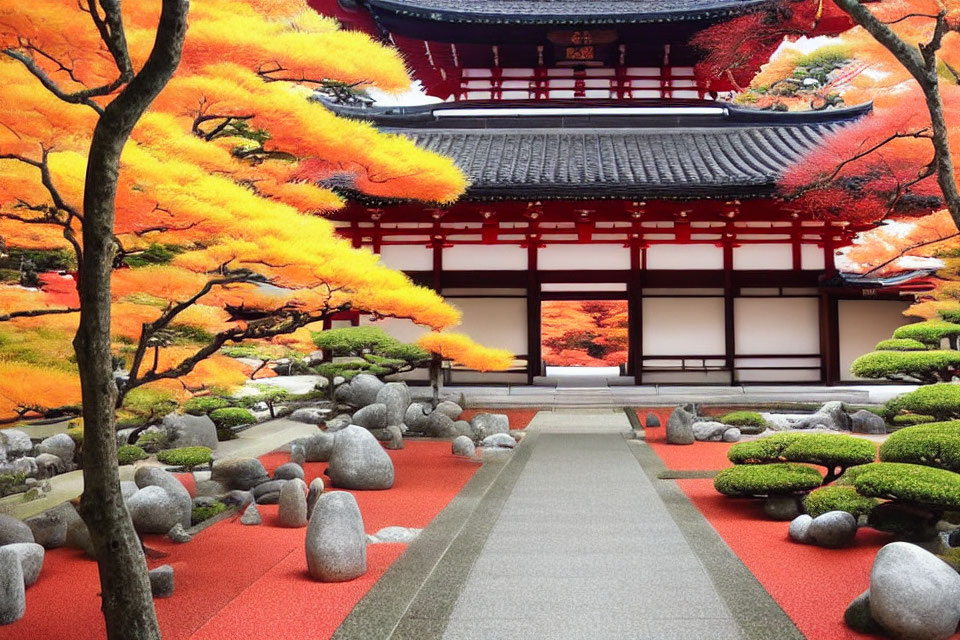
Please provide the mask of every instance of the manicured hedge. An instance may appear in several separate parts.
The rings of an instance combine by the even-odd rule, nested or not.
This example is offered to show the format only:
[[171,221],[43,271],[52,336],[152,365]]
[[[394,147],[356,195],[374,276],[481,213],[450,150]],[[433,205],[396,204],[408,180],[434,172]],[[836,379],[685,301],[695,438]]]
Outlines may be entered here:
[[763,432],[767,427],[767,423],[759,413],[748,411],[738,411],[729,413],[719,419],[724,424],[738,427],[742,433],[751,434],[755,434]]
[[779,433],[750,442],[741,443],[731,446],[728,452],[728,459],[737,464],[753,464],[775,462],[802,462],[821,465],[829,468],[854,466],[873,462],[876,458],[876,445],[868,440],[840,434],[830,434],[786,432]]
[[904,501],[924,506],[950,510],[960,509],[960,474],[945,470],[921,465],[903,463],[881,462],[863,466],[858,469],[853,480],[853,487],[863,496]]
[[933,416],[921,414],[901,414],[893,417],[892,421],[894,425],[905,426],[909,426],[921,424],[937,422],[937,419]]
[[960,421],[945,422],[925,424],[903,428],[890,435],[880,448],[880,460],[884,462],[898,462],[916,464],[946,469],[955,472],[960,472]]
[[211,449],[207,447],[196,446],[194,447],[185,447],[159,451],[157,454],[158,461],[173,466],[179,466],[187,469],[191,469],[197,466],[210,463],[212,459]]
[[184,412],[191,415],[206,415],[216,410],[229,407],[230,403],[227,399],[217,396],[203,396],[190,399],[181,407]]
[[936,347],[940,345],[941,340],[945,338],[952,338],[960,335],[960,324],[939,320],[929,320],[922,322],[905,325],[896,329],[892,336],[897,339],[913,339],[928,345]]
[[858,357],[851,365],[851,371],[854,375],[865,378],[877,379],[886,378],[896,380],[901,380],[908,377],[926,383],[933,383],[943,380],[952,375],[950,372],[960,368],[960,352],[951,350],[932,350],[928,351],[874,351]]
[[145,459],[150,456],[141,447],[133,445],[122,445],[117,449],[118,463],[120,465],[124,465],[131,464],[139,460]]
[[869,514],[880,501],[874,498],[870,498],[859,495],[853,487],[841,486],[826,486],[813,491],[804,498],[804,508],[809,515],[816,517],[833,510],[845,511],[857,517]]
[[881,340],[875,347],[875,351],[923,351],[929,348],[923,343],[914,339],[894,339]]
[[249,410],[241,408],[222,408],[211,411],[209,416],[218,428],[226,428],[256,423],[257,419]]
[[732,497],[748,497],[791,494],[803,492],[819,487],[823,479],[820,473],[811,467],[798,464],[775,463],[758,465],[739,465],[720,471],[714,479],[714,487],[719,493]]
[[948,420],[952,418],[960,418],[960,385],[947,383],[921,386],[915,390],[892,399],[885,404],[889,415],[894,416],[905,412],[930,415],[940,420]]

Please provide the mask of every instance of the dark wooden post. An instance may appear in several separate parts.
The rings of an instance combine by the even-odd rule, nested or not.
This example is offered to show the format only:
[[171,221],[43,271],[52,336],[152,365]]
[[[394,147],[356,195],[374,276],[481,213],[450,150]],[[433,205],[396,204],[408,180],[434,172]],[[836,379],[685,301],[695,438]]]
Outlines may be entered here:
[[[541,374],[541,349],[540,340],[541,326],[541,289],[537,257],[539,241],[539,234],[535,231],[528,235],[527,256],[527,327],[528,356],[527,371],[528,384],[532,384],[534,377]],[[535,228],[533,222],[530,226]]]

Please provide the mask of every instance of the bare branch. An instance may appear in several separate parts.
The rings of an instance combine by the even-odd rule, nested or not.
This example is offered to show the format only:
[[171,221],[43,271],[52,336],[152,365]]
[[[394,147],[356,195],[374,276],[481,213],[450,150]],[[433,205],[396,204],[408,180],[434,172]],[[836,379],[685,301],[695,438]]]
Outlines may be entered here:
[[960,232],[956,232],[945,236],[915,244],[902,250],[895,256],[873,267],[862,275],[867,276],[874,274],[904,256],[911,251],[927,246],[940,243],[955,238],[960,237]]
[[56,315],[77,313],[81,310],[78,308],[60,308],[56,309],[40,309],[12,312],[0,315],[0,322],[7,321],[17,318],[26,317],[36,317],[48,315]]

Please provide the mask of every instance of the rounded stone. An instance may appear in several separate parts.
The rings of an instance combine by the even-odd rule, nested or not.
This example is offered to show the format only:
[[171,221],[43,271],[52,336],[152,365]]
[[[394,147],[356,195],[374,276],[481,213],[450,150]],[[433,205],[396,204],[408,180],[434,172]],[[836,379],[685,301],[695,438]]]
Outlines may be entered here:
[[275,469],[273,477],[275,479],[288,480],[297,479],[304,480],[305,476],[303,468],[298,464],[290,462],[279,466]]
[[805,514],[801,514],[792,520],[788,530],[788,534],[791,540],[803,544],[809,544],[813,542],[810,535],[810,527],[813,520],[812,516]]
[[693,444],[695,440],[693,428],[694,415],[692,405],[688,405],[685,407],[677,407],[671,414],[666,425],[666,440],[668,444],[687,445]]
[[261,484],[254,488],[252,494],[257,504],[273,504],[277,503],[282,486],[288,481],[285,480],[272,480]]
[[864,634],[883,635],[883,629],[872,617],[870,609],[870,592],[868,589],[850,603],[844,613],[844,621],[847,626],[854,630]]
[[70,523],[81,518],[70,503],[62,503],[57,506],[33,517],[27,518],[24,522],[31,530],[35,542],[49,549],[65,546],[68,527]]
[[951,567],[928,551],[907,542],[894,542],[885,546],[877,553],[870,573],[870,615],[894,638],[937,640],[949,638],[955,633],[960,622],[960,575]]
[[268,480],[269,476],[259,459],[246,457],[248,458],[231,458],[215,461],[212,470],[211,479],[221,483],[228,489],[248,490]]
[[181,510],[177,500],[162,487],[154,485],[144,487],[128,500],[127,507],[136,530],[140,533],[154,533],[165,534],[176,524],[180,522]]
[[498,433],[485,437],[481,442],[481,446],[485,448],[498,448],[511,449],[516,447],[517,443],[515,439],[507,433]]
[[304,450],[304,457],[306,462],[328,462],[333,449],[334,439],[334,434],[323,432],[319,432],[311,436],[297,440],[294,444],[302,446]]
[[736,427],[730,427],[723,432],[722,439],[725,442],[731,442],[729,443],[739,442],[741,438],[741,430]]
[[305,407],[293,411],[287,418],[291,420],[308,424],[319,425],[323,424],[331,414],[331,410],[312,407]]
[[661,423],[659,417],[655,414],[649,412],[646,416],[645,425],[646,428],[650,428],[661,427]]
[[31,453],[33,449],[33,444],[29,436],[23,431],[16,429],[2,429],[0,432],[0,449],[6,452],[6,455],[11,458],[25,456]]
[[793,520],[799,515],[800,511],[797,498],[793,496],[771,496],[766,499],[764,503],[764,512],[770,519],[783,521]]
[[33,585],[38,578],[42,568],[45,554],[44,548],[37,543],[16,543],[4,546],[5,549],[10,549],[17,553],[20,560],[24,583],[25,588]]
[[22,618],[26,610],[25,587],[23,572],[19,554],[15,551],[5,546],[0,548],[0,625],[10,624]]
[[695,440],[700,441],[712,441],[714,442],[721,441],[724,433],[729,427],[722,423],[714,421],[704,421],[700,422],[695,422],[692,427]]
[[385,404],[379,403],[373,403],[358,409],[353,415],[353,424],[369,429],[381,429],[387,427],[387,408]]
[[361,490],[379,490],[392,488],[394,480],[394,469],[392,461],[387,453],[370,432],[360,427],[352,425],[336,433],[333,451],[326,473],[338,488]]
[[377,402],[377,394],[386,385],[378,378],[370,374],[358,374],[353,378],[349,384],[349,403],[354,406],[361,407]]
[[167,538],[174,542],[181,543],[185,543],[190,541],[192,537],[185,529],[181,523],[176,523],[167,533]]
[[246,525],[260,525],[262,521],[262,518],[256,503],[251,503],[246,508],[240,520],[241,524]]
[[411,402],[410,392],[406,384],[401,382],[391,382],[384,385],[378,392],[376,398],[376,403],[383,404],[386,411],[386,426],[396,425],[397,426],[403,424],[405,414]]
[[176,448],[192,446],[203,446],[215,450],[218,445],[216,425],[208,415],[196,416],[185,414],[170,413],[163,418],[161,428],[167,435],[167,447]]
[[[149,486],[155,486],[163,488],[170,497],[175,500],[179,508],[179,521],[186,529],[192,525],[192,500],[189,493],[181,482],[172,474],[159,467],[151,466],[142,466],[137,469],[134,478],[136,485],[142,489]],[[127,502],[129,507],[129,501],[138,495],[134,494]],[[166,529],[157,533],[166,533],[170,528]]]
[[854,413],[850,416],[852,431],[853,433],[874,434],[878,435],[887,434],[886,425],[884,419],[875,413],[861,409]]
[[58,456],[48,453],[42,453],[35,458],[35,463],[37,467],[37,477],[41,479],[51,478],[66,471],[66,465]]
[[307,515],[308,521],[311,516],[317,501],[323,493],[325,488],[322,478],[317,477],[310,482],[307,495]]
[[473,434],[476,439],[481,440],[493,434],[506,434],[510,431],[509,417],[503,414],[480,413],[473,416],[470,423],[473,430]]
[[409,405],[404,416],[404,422],[410,430],[418,432],[424,431],[428,425],[427,419],[430,413],[427,406],[423,403],[414,402]]
[[50,454],[58,457],[66,464],[73,462],[76,446],[74,440],[68,435],[64,433],[60,433],[49,437],[43,440],[36,448],[37,454]]
[[30,527],[22,521],[12,516],[0,513],[0,546],[16,543],[34,543],[35,539]]
[[463,412],[463,408],[457,403],[450,401],[443,401],[438,404],[434,411],[439,412],[449,417],[454,421],[458,420]]
[[295,443],[291,446],[290,457],[290,462],[302,466],[306,463],[306,450],[303,444],[299,443]]
[[454,439],[452,443],[452,454],[460,456],[472,457],[476,455],[476,452],[474,443],[469,437],[462,435]]
[[394,425],[390,425],[385,429],[389,436],[389,438],[384,445],[386,449],[393,450],[404,449],[403,434],[400,426]]
[[813,542],[820,546],[827,548],[840,548],[852,544],[857,532],[857,519],[851,514],[844,511],[830,511],[817,517],[810,523],[809,534]]
[[455,437],[459,433],[455,422],[448,416],[442,413],[432,412],[426,419],[426,425],[423,430],[427,436],[438,438],[448,438]]
[[307,487],[301,478],[294,478],[284,483],[280,490],[278,519],[281,526],[293,528],[307,526],[307,506],[306,497]]
[[172,566],[168,565],[162,565],[148,572],[152,594],[156,598],[164,598],[172,596],[174,591],[174,570]]
[[324,582],[340,582],[352,580],[367,572],[366,546],[367,542],[360,510],[352,494],[336,491],[322,495],[317,502],[308,524],[305,543],[307,565],[310,576]]

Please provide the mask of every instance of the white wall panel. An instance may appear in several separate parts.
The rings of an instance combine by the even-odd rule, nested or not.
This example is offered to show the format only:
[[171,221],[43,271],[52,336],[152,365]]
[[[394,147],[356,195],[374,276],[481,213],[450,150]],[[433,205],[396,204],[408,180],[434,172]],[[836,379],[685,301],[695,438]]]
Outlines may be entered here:
[[507,349],[517,354],[528,353],[527,336],[526,299],[510,298],[463,298],[447,297],[447,301],[461,310],[463,315],[461,322],[453,331],[467,334],[475,341],[486,346]]
[[381,262],[387,266],[394,269],[412,271],[424,271],[433,269],[432,248],[422,245],[386,245],[381,248]]
[[792,269],[793,264],[791,244],[749,244],[733,248],[733,264],[735,270],[777,270]]
[[858,380],[850,371],[850,365],[859,356],[872,351],[878,341],[890,338],[895,328],[911,322],[901,314],[909,307],[908,302],[872,300],[840,300],[839,307],[840,376],[842,380]]
[[824,252],[823,248],[814,244],[801,244],[801,264],[803,269],[808,270],[821,270],[825,268]]
[[707,244],[691,244],[689,245],[653,245],[646,250],[646,269],[723,269],[723,255],[722,248]]
[[442,265],[444,271],[469,270],[527,270],[527,248],[510,245],[455,245],[443,249]]
[[722,355],[725,351],[724,320],[723,298],[652,298],[643,300],[643,352],[644,356],[663,355]]
[[372,326],[380,328],[390,335],[403,342],[415,342],[420,336],[429,331],[428,327],[418,325],[407,319],[389,318],[374,321],[372,317],[368,315],[360,315],[360,326]]
[[538,250],[538,269],[543,270],[598,270],[602,269],[623,270],[630,268],[630,253],[627,247],[611,245],[572,244],[548,245]]
[[[757,354],[779,355],[819,353],[819,306],[817,298],[737,298],[734,302],[736,353],[740,355]],[[757,362],[750,366],[759,366]]]

